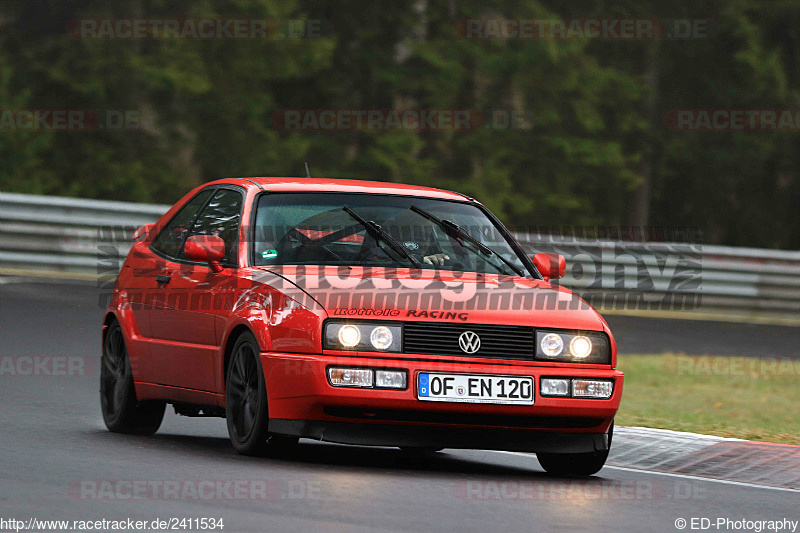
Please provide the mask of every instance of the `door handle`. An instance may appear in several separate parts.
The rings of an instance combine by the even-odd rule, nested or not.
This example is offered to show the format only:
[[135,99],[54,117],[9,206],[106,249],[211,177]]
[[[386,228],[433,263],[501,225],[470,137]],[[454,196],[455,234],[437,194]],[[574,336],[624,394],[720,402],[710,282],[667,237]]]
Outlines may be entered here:
[[171,278],[171,276],[165,275],[161,274],[163,275],[158,275],[156,276],[156,280],[158,284],[166,284],[170,282]]

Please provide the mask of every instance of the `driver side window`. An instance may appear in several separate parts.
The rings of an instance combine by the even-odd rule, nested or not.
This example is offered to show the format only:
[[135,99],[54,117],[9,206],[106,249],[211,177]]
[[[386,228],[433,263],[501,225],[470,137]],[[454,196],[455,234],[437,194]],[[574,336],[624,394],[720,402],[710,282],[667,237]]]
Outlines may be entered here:
[[166,225],[153,242],[151,248],[155,251],[165,256],[172,258],[177,258],[182,250],[185,240],[188,236],[189,230],[197,215],[199,210],[204,206],[213,192],[213,190],[203,190],[186,203],[170,221]]
[[[194,223],[187,237],[197,235],[211,235],[221,237],[225,243],[225,257],[222,263],[229,266],[238,266],[237,258],[238,242],[243,196],[241,192],[229,189],[218,189],[214,195],[201,212]],[[182,259],[186,259],[182,248],[178,257]]]

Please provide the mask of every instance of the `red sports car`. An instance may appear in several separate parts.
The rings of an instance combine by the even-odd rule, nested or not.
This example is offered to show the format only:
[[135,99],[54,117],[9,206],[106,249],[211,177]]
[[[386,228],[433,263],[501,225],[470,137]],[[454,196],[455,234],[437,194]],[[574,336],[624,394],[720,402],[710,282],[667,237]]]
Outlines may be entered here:
[[606,323],[593,307],[552,281],[565,275],[565,258],[549,253],[529,257],[503,225],[482,204],[462,194],[437,189],[380,182],[300,178],[228,178],[205,184],[190,192],[154,224],[140,228],[118,278],[103,324],[101,403],[104,420],[110,431],[145,434],[158,431],[167,402],[182,416],[225,416],[233,448],[244,455],[288,449],[301,437],[348,444],[391,446],[417,451],[456,448],[535,452],[544,470],[559,474],[590,475],[602,468],[608,454],[624,376],[616,369],[616,343]]

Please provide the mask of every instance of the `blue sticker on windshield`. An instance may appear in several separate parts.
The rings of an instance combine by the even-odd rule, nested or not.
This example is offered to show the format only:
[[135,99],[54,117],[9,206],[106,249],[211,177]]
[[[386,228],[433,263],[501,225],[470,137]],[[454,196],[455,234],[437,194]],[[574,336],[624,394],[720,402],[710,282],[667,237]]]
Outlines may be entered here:
[[273,259],[278,257],[278,253],[277,250],[273,249],[267,249],[269,250],[264,250],[261,254],[262,258],[265,259]]
[[415,242],[411,241],[407,241],[402,244],[408,249],[411,250],[416,250],[419,248],[419,244]]

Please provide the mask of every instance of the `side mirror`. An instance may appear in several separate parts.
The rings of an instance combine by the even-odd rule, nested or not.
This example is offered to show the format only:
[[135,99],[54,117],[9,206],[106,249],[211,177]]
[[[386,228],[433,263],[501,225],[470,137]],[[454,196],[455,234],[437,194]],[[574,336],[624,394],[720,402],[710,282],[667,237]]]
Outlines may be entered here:
[[562,278],[566,272],[566,262],[564,257],[560,254],[544,253],[537,253],[532,258],[534,264],[537,269],[543,276],[545,281]]
[[147,239],[150,237],[150,233],[154,230],[156,224],[152,223],[150,224],[146,224],[142,226],[135,230],[131,238],[132,241],[136,242],[143,238]]
[[207,235],[195,235],[188,238],[185,244],[184,253],[186,258],[193,261],[203,262],[207,262],[212,270],[217,273],[223,270],[221,263],[225,256],[225,244],[223,239],[217,236]]

